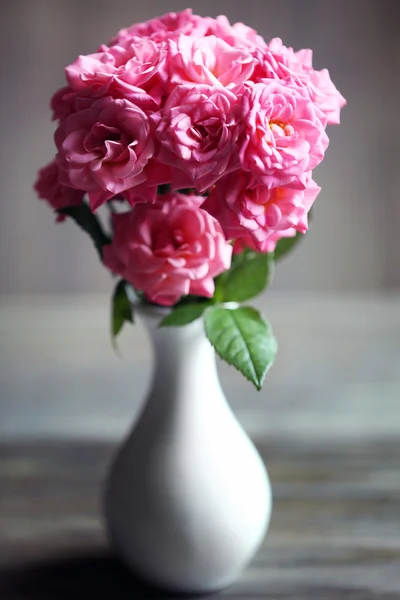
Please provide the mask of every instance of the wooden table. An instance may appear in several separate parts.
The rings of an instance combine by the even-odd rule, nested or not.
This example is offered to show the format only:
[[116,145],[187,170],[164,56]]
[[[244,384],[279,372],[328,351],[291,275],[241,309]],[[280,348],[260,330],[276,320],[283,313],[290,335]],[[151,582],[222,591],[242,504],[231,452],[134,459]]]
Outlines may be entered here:
[[[219,364],[222,385],[236,416],[260,447],[270,474],[275,499],[271,527],[262,550],[236,585],[222,593],[222,597],[250,600],[256,598],[271,600],[391,600],[400,599],[400,294],[360,294],[356,296],[325,296],[270,293],[256,300],[273,325],[279,341],[279,355],[260,394],[228,366]],[[128,429],[143,400],[152,362],[150,346],[140,322],[125,331],[118,343],[123,360],[116,357],[109,342],[109,297],[0,298],[0,600],[137,600],[157,597],[134,581],[110,555],[103,532],[99,505],[100,487],[113,447]]]
[[[246,600],[255,598],[271,600],[394,600],[400,598],[400,441],[391,441],[324,444],[312,442],[283,443],[270,437],[268,443],[259,440],[258,446],[268,466],[274,492],[274,507],[271,527],[261,551],[236,585],[222,593],[222,597]],[[102,526],[99,505],[100,487],[113,447],[105,443],[70,442],[3,443],[0,447],[0,600],[136,600],[161,597],[135,581],[109,553]]]

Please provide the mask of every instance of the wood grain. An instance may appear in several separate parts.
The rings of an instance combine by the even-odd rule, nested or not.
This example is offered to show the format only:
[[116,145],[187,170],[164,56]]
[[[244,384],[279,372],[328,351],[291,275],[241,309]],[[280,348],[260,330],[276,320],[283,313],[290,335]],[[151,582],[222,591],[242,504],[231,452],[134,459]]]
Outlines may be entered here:
[[[259,440],[258,446],[267,464],[274,490],[274,507],[271,527],[261,551],[236,585],[222,593],[222,597],[248,600],[259,598],[271,600],[341,600],[400,599],[400,479],[399,468],[400,442],[392,441],[349,444],[284,443],[271,439],[267,442]],[[0,600],[55,600],[103,598],[118,600],[163,597],[132,578],[110,554],[102,526],[99,500],[102,480],[114,446],[97,443],[48,443],[0,444]]]

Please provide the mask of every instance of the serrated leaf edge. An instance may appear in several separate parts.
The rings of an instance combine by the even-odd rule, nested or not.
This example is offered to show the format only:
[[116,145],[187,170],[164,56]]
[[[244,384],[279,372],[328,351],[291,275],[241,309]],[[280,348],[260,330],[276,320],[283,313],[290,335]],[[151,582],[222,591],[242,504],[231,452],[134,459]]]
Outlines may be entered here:
[[[254,375],[254,380],[250,379],[246,373],[245,373],[229,360],[220,353],[216,347],[216,346],[209,337],[207,329],[207,321],[208,320],[204,319],[204,325],[205,331],[207,338],[213,347],[217,355],[225,362],[234,368],[238,371],[251,383],[255,386],[258,391],[262,390],[262,386],[266,376],[273,363],[271,362],[267,364],[259,379],[258,377],[251,359],[251,355],[246,342],[245,343],[246,348]],[[270,328],[273,337],[275,341],[276,349],[277,351],[277,343],[271,327],[262,314],[258,311],[252,307],[248,307],[256,311],[258,315],[262,318],[266,325],[266,326]],[[220,306],[216,307],[217,308],[221,308],[228,311],[228,310],[233,311],[237,309],[225,309]],[[220,332],[219,339],[226,329],[226,328]],[[233,338],[233,340],[237,338]]]

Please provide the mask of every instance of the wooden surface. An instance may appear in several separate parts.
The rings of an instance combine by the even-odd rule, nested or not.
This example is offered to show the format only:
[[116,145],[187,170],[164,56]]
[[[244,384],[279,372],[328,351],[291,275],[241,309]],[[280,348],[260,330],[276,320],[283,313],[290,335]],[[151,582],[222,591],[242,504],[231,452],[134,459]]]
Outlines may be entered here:
[[[222,597],[247,600],[264,598],[268,600],[400,600],[400,475],[399,471],[400,441],[342,444],[284,443],[271,439],[266,443],[261,441],[258,445],[268,467],[274,491],[274,507],[271,527],[262,549],[242,578],[236,585],[222,593]],[[110,555],[102,528],[99,506],[100,486],[113,448],[107,444],[62,442],[56,443],[6,444],[0,445],[0,600],[76,600],[85,599],[136,600],[162,597],[135,581]]]
[[[258,444],[270,473],[274,494],[272,526],[261,551],[237,585],[221,594],[225,598],[280,600],[400,600],[400,295],[317,296],[270,293],[256,300],[272,324],[279,341],[278,358],[260,394],[231,368],[219,363],[221,379],[227,397],[237,417]],[[0,297],[0,600],[136,600],[160,597],[139,586],[110,555],[102,528],[99,506],[100,489],[112,448],[129,428],[143,401],[152,365],[151,348],[140,323],[125,331],[119,343],[122,360],[114,354],[109,339],[109,298],[105,296],[69,297]]]

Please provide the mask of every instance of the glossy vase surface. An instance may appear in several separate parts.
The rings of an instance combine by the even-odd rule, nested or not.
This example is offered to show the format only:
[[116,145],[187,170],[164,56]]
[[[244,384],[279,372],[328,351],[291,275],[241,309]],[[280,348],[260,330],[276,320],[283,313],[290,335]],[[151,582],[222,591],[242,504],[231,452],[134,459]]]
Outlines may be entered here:
[[118,452],[111,467],[105,491],[105,516],[110,539],[117,553],[132,570],[152,584],[167,591],[203,593],[219,590],[233,583],[258,550],[263,540],[269,523],[272,505],[270,484],[265,467],[255,447],[233,414],[221,388],[216,367],[214,350],[205,336],[202,318],[182,327],[159,327],[160,313],[150,308],[142,308],[140,312],[153,344],[155,365],[149,393],[141,415]]

